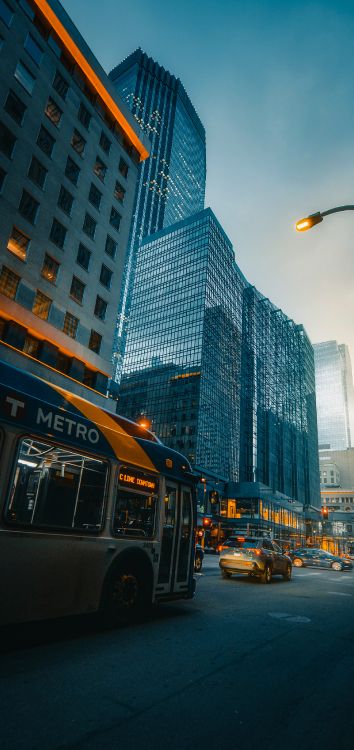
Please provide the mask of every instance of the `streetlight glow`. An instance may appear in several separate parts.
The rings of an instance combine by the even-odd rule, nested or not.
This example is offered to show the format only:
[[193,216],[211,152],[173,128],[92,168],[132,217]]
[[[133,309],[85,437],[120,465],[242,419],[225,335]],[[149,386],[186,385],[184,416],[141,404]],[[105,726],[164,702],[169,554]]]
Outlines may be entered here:
[[324,211],[319,211],[304,218],[298,221],[295,226],[297,231],[302,232],[307,230],[319,223],[322,222],[324,217],[331,214],[346,211],[354,211],[354,205],[345,205],[337,207]]
[[310,215],[307,217],[300,220],[296,223],[296,230],[300,232],[305,231],[311,228],[317,224],[323,221],[323,217],[321,213],[317,211],[317,213]]

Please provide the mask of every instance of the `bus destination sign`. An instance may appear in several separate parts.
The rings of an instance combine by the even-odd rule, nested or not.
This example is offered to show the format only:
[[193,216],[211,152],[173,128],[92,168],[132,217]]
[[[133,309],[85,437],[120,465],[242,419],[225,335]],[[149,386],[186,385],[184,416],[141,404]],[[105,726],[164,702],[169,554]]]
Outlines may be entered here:
[[120,486],[133,488],[149,494],[156,493],[158,488],[158,479],[153,475],[143,473],[129,467],[121,467],[119,473],[119,482]]

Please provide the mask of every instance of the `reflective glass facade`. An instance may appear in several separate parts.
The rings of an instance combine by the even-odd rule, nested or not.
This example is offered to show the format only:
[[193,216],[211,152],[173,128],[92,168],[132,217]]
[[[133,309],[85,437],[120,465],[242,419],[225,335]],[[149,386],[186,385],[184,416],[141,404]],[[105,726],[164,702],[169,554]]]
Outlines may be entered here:
[[297,325],[252,286],[245,290],[243,304],[242,351],[240,480],[246,482],[260,482],[305,505],[320,506],[318,449],[313,348],[302,326]]
[[349,352],[346,345],[340,345],[335,341],[328,341],[314,345],[315,359],[316,387],[317,411],[319,442],[319,449],[344,450],[353,446],[354,434],[354,399],[352,370]]
[[[192,218],[156,235],[142,243],[139,252],[119,404],[119,411],[134,419],[143,412],[153,419],[154,429],[166,444],[186,454],[193,463],[203,465],[226,476],[232,475],[238,464],[238,448],[241,318],[243,281],[237,273],[232,246],[209,208]],[[226,440],[230,449],[225,451]]]
[[205,131],[180,81],[138,49],[110,73],[111,79],[139,125],[150,140],[150,158],[140,166],[140,173],[136,191],[130,240],[130,248],[125,270],[122,296],[119,311],[115,349],[116,379],[120,379],[121,357],[124,347],[126,326],[129,314],[135,271],[137,250],[141,240],[157,231],[198,212],[204,207],[206,163]]
[[232,245],[210,208],[143,241],[139,249],[128,336],[118,407],[119,412],[133,419],[145,413],[152,421],[154,430],[165,443],[187,455],[192,464],[232,481],[259,482],[306,505],[319,506],[319,476],[313,350],[302,326],[297,326],[246,281],[235,261]]

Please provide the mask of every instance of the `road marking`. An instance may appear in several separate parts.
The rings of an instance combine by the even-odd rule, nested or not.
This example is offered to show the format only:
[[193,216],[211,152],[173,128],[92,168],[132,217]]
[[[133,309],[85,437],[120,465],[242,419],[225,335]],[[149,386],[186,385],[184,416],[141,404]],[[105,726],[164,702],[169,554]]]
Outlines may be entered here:
[[339,596],[349,597],[352,597],[352,594],[348,593],[333,591],[328,591],[325,593]]
[[289,613],[279,612],[269,612],[268,615],[273,618],[283,620],[287,622],[298,623],[307,623],[311,622],[310,618],[306,617],[307,616],[295,615],[290,615]]
[[268,615],[273,618],[280,619],[288,618],[290,616],[289,613],[279,612],[269,612]]
[[[318,576],[322,574],[319,572],[308,572],[306,569],[306,577],[314,576]],[[297,570],[301,570],[298,568],[296,569],[296,566],[295,569]]]
[[[304,571],[303,575],[307,577],[305,578],[309,578],[309,576],[318,576],[322,575],[316,571],[316,573],[313,573],[306,569],[306,574]],[[301,568],[295,568],[293,566],[293,573],[298,570],[301,570]]]

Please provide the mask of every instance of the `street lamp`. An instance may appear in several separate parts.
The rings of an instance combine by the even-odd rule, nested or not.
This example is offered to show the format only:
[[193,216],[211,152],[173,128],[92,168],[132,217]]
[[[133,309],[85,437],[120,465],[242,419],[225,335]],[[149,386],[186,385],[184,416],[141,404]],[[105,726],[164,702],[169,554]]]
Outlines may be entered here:
[[345,211],[354,210],[354,205],[346,205],[337,207],[324,211],[320,212],[320,211],[310,215],[300,220],[296,224],[296,230],[300,232],[306,231],[322,221],[325,216],[335,213]]
[[138,417],[137,422],[138,425],[143,428],[151,431],[152,425],[152,424],[151,420],[144,415],[140,415],[140,417]]

